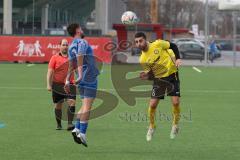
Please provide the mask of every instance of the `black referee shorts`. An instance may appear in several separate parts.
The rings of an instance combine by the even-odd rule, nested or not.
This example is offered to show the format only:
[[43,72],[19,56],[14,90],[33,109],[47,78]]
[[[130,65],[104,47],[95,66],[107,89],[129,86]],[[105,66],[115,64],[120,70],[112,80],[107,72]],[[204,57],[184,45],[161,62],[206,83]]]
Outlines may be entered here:
[[70,85],[70,94],[67,94],[64,90],[64,84],[57,83],[53,82],[52,87],[52,99],[54,103],[60,103],[64,102],[64,99],[72,99],[76,100],[76,89],[75,85]]
[[159,79],[154,79],[152,92],[151,94],[151,98],[160,99],[164,99],[164,98],[167,93],[167,96],[175,96],[180,97],[180,82],[178,72],[175,73],[167,77],[166,77]]

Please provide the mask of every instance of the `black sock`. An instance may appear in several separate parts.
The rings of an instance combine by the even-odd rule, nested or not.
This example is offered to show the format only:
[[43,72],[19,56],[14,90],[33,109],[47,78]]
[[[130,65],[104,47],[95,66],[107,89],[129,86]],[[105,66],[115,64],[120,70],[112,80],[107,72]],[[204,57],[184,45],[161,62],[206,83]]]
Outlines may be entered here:
[[62,112],[61,108],[60,110],[55,108],[55,116],[58,126],[61,126]]
[[75,106],[69,106],[68,111],[68,124],[72,124],[73,119],[75,114]]

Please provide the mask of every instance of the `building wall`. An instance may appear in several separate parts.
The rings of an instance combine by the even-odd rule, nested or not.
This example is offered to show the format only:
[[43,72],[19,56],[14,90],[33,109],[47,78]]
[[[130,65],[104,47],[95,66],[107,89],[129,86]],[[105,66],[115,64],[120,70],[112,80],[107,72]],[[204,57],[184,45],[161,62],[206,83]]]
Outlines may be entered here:
[[[47,30],[50,28],[56,28],[61,29],[70,23],[75,22],[84,25],[88,19],[92,12],[95,8],[95,0],[67,0],[69,1],[63,0],[35,0],[33,6],[33,0],[13,0],[13,10],[12,14],[13,18],[12,23],[13,21],[12,29],[13,27],[13,34],[40,34],[44,33],[45,34],[49,32],[44,32],[42,31]],[[0,34],[2,33],[3,23],[3,5],[2,0],[0,4]],[[48,11],[46,11],[46,7],[48,3]],[[47,15],[43,16],[44,15],[44,10]],[[34,27],[34,32],[33,30]]]
[[[33,5],[32,0],[13,0],[13,34],[48,34],[48,29],[56,28],[60,29],[72,22],[80,23],[83,26],[92,18],[91,15],[95,9],[95,15],[94,19],[95,21],[95,25],[94,29],[98,29],[102,31],[103,34],[107,34],[108,32],[112,30],[112,25],[115,23],[121,23],[121,16],[124,11],[126,11],[126,7],[125,0],[67,0],[54,0],[54,4],[52,0],[35,0],[34,9],[33,13]],[[2,33],[3,19],[3,15],[0,19],[0,33]],[[0,3],[0,12],[3,7],[3,3]]]

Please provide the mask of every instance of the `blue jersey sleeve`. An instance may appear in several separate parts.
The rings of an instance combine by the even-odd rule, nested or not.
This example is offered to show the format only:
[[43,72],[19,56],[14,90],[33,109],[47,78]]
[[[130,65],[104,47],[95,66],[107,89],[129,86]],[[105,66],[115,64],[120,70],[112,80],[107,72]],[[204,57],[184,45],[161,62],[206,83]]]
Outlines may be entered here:
[[78,49],[77,54],[80,55],[86,55],[88,47],[88,44],[86,40],[83,40],[79,41],[78,45]]

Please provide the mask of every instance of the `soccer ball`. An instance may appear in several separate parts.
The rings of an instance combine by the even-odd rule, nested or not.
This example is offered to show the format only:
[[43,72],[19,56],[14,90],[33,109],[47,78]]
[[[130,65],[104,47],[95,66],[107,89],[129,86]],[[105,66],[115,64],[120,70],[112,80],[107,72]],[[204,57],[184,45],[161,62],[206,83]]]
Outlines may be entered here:
[[124,12],[121,18],[122,23],[126,25],[133,25],[137,23],[138,22],[138,18],[136,14],[134,12],[130,11],[125,11],[127,12]]

